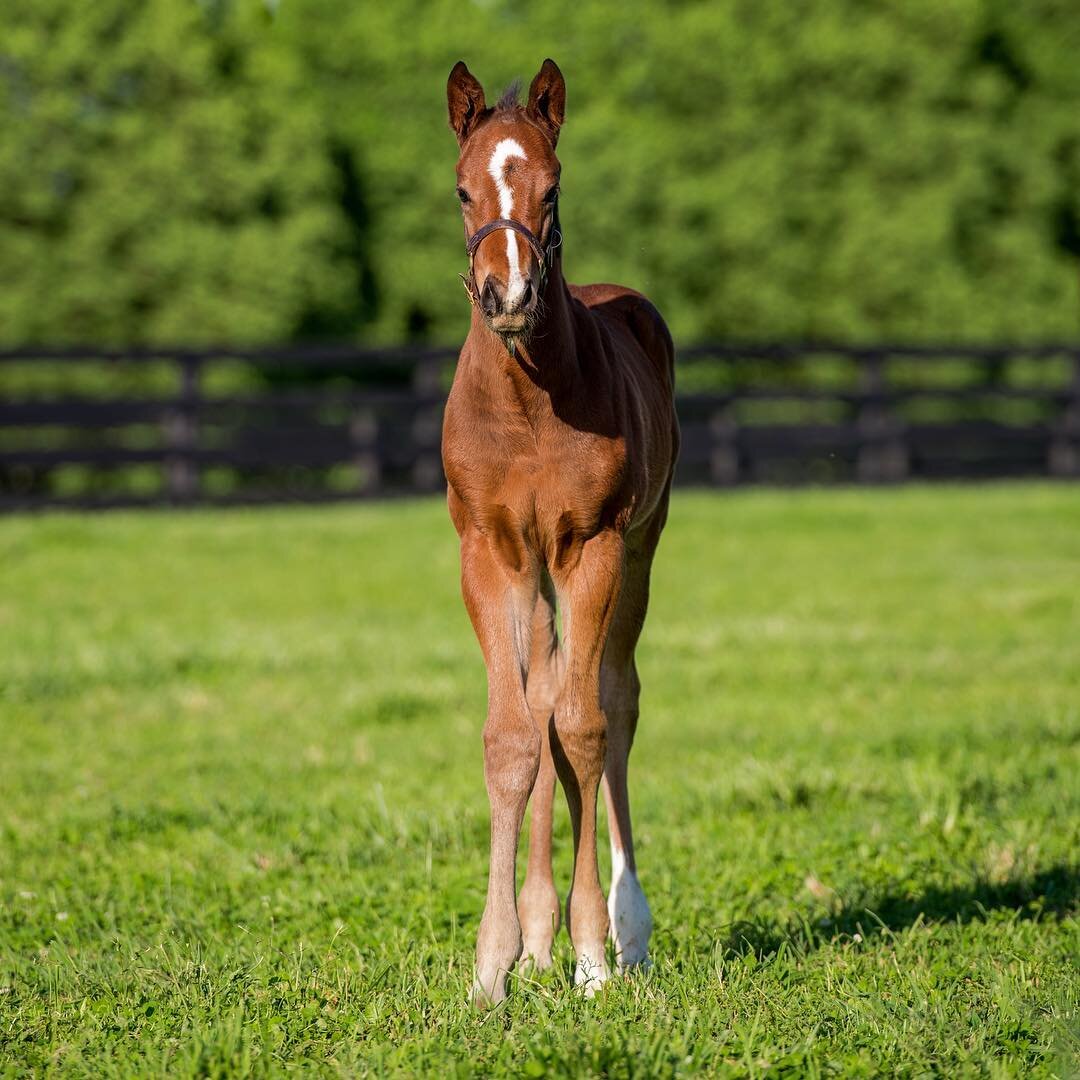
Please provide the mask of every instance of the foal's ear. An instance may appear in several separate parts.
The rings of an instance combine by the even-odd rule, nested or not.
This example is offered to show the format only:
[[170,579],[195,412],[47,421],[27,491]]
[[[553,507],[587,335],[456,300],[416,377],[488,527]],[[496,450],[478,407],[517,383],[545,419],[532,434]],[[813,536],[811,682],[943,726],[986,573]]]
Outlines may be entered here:
[[559,132],[564,120],[565,102],[565,84],[563,76],[556,63],[548,57],[531,84],[526,109],[527,115],[541,126],[548,134],[554,147],[557,143]]
[[458,61],[450,73],[447,86],[447,95],[450,127],[456,134],[459,144],[463,144],[485,109],[485,98],[483,88],[470,72],[463,61]]

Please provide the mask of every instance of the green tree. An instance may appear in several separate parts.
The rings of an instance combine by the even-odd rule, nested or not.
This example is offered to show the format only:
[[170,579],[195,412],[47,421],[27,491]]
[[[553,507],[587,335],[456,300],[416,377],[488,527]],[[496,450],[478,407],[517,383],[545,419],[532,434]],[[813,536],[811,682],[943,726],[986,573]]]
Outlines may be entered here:
[[461,340],[468,314],[455,274],[465,262],[452,182],[456,146],[445,124],[444,80],[454,61],[464,57],[492,95],[514,76],[530,77],[546,55],[556,57],[569,80],[568,120],[561,139],[566,268],[572,281],[621,280],[652,295],[683,342],[704,336],[1042,340],[1076,336],[1080,299],[1080,9],[1072,0],[789,0],[550,1],[460,0],[226,2],[13,0],[0,41],[0,277],[0,332],[7,338],[183,339],[354,336],[366,341]]
[[340,180],[326,152],[327,132],[302,91],[304,75],[268,24],[265,10],[258,6],[215,7],[171,0],[96,0],[92,5],[63,0],[18,0],[6,6],[0,56],[0,108],[5,122],[0,158],[0,324],[6,340],[162,341],[275,339],[295,335],[313,324],[343,331],[356,314],[356,263],[348,249],[349,225],[342,208]]
[[515,74],[529,78],[545,54],[558,58],[569,80],[568,118],[561,143],[567,269],[572,280],[621,280],[653,295],[683,341],[703,336],[961,339],[1072,337],[1077,329],[1078,187],[1080,156],[1080,7],[1056,0],[1020,7],[986,0],[797,0],[791,3],[644,2],[463,5],[445,0],[342,9],[328,0],[298,0],[282,9],[282,23],[312,75],[312,91],[367,175],[373,223],[370,240],[379,301],[373,332],[391,340],[417,330],[442,340],[460,339],[466,319],[453,275],[463,258],[450,181],[455,147],[444,126],[443,75],[463,56],[492,93]]

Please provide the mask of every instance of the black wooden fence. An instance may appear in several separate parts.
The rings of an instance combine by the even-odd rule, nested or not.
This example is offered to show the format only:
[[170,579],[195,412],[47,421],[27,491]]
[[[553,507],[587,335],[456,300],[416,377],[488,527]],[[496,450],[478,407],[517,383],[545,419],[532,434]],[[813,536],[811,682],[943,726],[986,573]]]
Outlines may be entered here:
[[[435,491],[442,485],[439,446],[442,407],[456,357],[452,349],[377,349],[319,346],[264,349],[25,349],[0,351],[0,510],[54,505],[93,506],[328,500]],[[747,483],[852,482],[883,483],[910,479],[1018,476],[1080,477],[1080,346],[968,347],[711,344],[681,350],[678,406],[683,435],[679,482],[725,486]]]

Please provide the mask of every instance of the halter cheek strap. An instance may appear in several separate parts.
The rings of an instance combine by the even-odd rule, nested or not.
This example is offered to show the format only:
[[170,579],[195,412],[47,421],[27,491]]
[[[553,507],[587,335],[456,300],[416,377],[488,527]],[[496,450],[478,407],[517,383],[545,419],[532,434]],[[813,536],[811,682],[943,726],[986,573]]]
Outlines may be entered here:
[[475,256],[479,246],[485,238],[494,232],[502,230],[511,230],[521,235],[526,241],[536,257],[540,267],[541,284],[546,279],[548,267],[553,263],[555,250],[562,244],[562,235],[559,227],[557,203],[550,223],[548,242],[546,247],[535,234],[522,223],[512,219],[503,218],[494,220],[483,225],[470,236],[466,235],[466,250],[469,260],[468,275],[460,275],[471,304],[480,305],[480,296],[475,284],[474,264]]

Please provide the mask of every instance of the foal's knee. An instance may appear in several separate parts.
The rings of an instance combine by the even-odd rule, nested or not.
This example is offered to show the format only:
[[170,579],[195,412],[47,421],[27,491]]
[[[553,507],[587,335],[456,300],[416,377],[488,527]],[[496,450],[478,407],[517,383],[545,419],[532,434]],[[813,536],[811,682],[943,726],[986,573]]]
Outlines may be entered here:
[[598,701],[590,701],[573,692],[563,692],[556,703],[554,720],[559,752],[552,751],[561,778],[568,770],[578,782],[588,783],[598,782],[606,753],[607,721]]
[[513,724],[494,723],[489,719],[483,730],[485,778],[492,803],[524,805],[532,791],[540,765],[542,742],[540,734],[530,719]]

